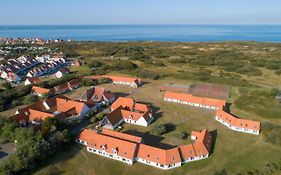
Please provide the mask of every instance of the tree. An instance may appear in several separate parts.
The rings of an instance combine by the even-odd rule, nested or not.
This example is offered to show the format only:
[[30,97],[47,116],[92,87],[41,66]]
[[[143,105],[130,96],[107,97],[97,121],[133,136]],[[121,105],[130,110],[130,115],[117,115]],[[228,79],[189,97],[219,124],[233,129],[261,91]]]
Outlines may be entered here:
[[175,129],[175,125],[171,123],[167,123],[165,124],[160,124],[154,125],[152,129],[151,128],[151,133],[157,135],[162,135]]
[[3,82],[2,84],[2,88],[5,89],[11,89],[12,87],[10,82]]
[[71,141],[71,137],[69,132],[67,131],[69,130],[65,130],[61,131],[58,131],[51,135],[49,139],[51,146],[53,149],[54,150],[55,150],[62,146],[63,144],[68,143]]
[[53,117],[49,117],[47,118],[42,122],[41,127],[41,131],[43,135],[43,136],[47,136],[48,135],[50,131],[54,131],[53,132],[57,130],[59,123],[57,119]]
[[6,139],[10,141],[12,141],[14,137],[14,131],[16,127],[15,123],[9,122],[5,122],[3,126],[2,126],[0,130],[1,132],[0,131],[1,135],[0,134],[1,138]]
[[85,86],[94,86],[98,85],[98,81],[96,80],[91,79],[87,78],[83,78],[82,80],[82,84]]
[[31,128],[18,128],[16,129],[15,129],[16,151],[15,153],[11,154],[11,156],[2,164],[0,168],[0,172],[2,172],[5,174],[18,174],[24,170],[27,170],[34,169],[37,164],[42,161],[45,160],[48,155],[49,149],[50,151],[50,146],[48,142],[44,140],[40,132],[36,132]]
[[97,114],[96,115],[95,117],[96,119],[98,121],[102,120],[105,115],[105,113],[101,112]]
[[158,125],[154,125],[152,129],[151,128],[151,133],[157,135],[161,135],[167,132],[167,129],[164,124],[160,124]]
[[96,81],[98,81],[98,84],[104,84],[109,82],[109,80],[110,79],[106,78],[102,77],[104,78],[100,78]]
[[90,68],[95,67],[99,67],[103,65],[101,62],[95,60],[91,60],[88,64],[89,69]]
[[27,105],[35,102],[38,101],[38,96],[31,94],[27,96],[24,98],[24,99],[23,103]]

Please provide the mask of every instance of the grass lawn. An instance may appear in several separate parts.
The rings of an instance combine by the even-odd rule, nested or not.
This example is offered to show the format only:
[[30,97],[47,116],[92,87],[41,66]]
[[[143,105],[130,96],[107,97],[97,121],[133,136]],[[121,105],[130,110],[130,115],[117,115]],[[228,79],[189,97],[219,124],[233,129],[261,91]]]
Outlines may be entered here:
[[[190,134],[192,130],[200,130],[206,128],[214,134],[214,148],[211,155],[208,159],[193,162],[185,164],[182,167],[166,171],[151,167],[140,163],[136,163],[132,166],[126,165],[120,162],[106,158],[87,152],[85,147],[76,144],[68,148],[58,155],[51,158],[47,165],[38,170],[35,174],[87,174],[91,175],[100,174],[104,175],[129,174],[154,174],[161,175],[184,174],[193,175],[212,174],[225,168],[229,174],[235,174],[241,172],[245,172],[263,168],[268,163],[280,161],[281,150],[280,147],[266,143],[261,135],[258,136],[232,131],[214,120],[215,113],[214,111],[191,107],[187,105],[165,102],[163,100],[163,93],[159,91],[158,87],[166,83],[174,81],[168,80],[161,80],[155,81],[149,80],[149,82],[142,87],[137,89],[126,86],[107,84],[101,86],[108,88],[118,96],[128,96],[133,97],[138,102],[148,103],[153,106],[156,118],[154,122],[149,127],[144,127],[127,124],[123,124],[122,132],[129,132],[133,134],[146,134],[155,124],[164,123],[172,123],[176,126],[172,131],[159,137],[150,135],[144,139],[147,143],[160,147],[170,145],[174,146],[191,143],[190,135],[185,139],[181,139],[177,136],[181,131]],[[233,113],[237,114],[242,118],[252,119],[261,121],[268,120],[250,112],[241,110],[234,105],[231,108]],[[229,101],[233,102],[239,97],[238,88],[232,87]],[[74,98],[80,97],[86,88],[80,88],[68,95]],[[187,81],[180,80],[176,83],[187,83]]]

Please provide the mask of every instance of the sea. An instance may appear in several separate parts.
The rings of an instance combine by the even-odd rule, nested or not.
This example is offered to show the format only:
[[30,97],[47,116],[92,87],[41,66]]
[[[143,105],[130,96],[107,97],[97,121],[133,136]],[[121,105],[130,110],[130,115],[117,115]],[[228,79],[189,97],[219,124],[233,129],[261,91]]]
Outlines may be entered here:
[[82,41],[103,41],[118,42],[141,41],[151,41],[184,42],[208,42],[231,41],[246,41],[269,42],[281,43],[281,25],[18,25],[8,26],[0,25],[0,38],[31,38],[56,39]]

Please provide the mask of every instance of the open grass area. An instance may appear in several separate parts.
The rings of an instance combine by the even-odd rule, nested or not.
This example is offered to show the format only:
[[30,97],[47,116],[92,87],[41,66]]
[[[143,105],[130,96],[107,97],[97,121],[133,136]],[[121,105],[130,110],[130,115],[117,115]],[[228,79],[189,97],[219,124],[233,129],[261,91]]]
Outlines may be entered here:
[[[214,137],[214,148],[209,158],[207,159],[188,163],[178,168],[166,171],[151,167],[140,163],[136,163],[132,166],[126,165],[120,162],[106,158],[87,152],[85,147],[75,144],[58,155],[51,158],[49,162],[34,174],[40,175],[43,174],[87,174],[91,175],[132,174],[136,175],[143,174],[171,175],[175,174],[184,174],[193,175],[212,174],[225,168],[228,174],[234,174],[247,172],[262,168],[269,163],[280,161],[281,150],[279,146],[270,144],[266,142],[262,135],[258,136],[233,131],[214,120],[215,111],[191,107],[187,105],[165,102],[163,99],[163,92],[159,92],[159,86],[171,82],[185,84],[190,82],[183,80],[177,80],[165,79],[163,80],[144,80],[147,82],[142,88],[131,88],[127,86],[107,84],[101,86],[108,88],[118,96],[127,96],[132,97],[138,102],[148,103],[152,107],[155,113],[156,119],[150,126],[146,127],[136,126],[128,124],[124,124],[121,131],[139,135],[145,135],[144,140],[148,143],[160,147],[181,145],[182,144],[191,143],[190,136],[183,140],[177,136],[181,131],[190,134],[192,130],[199,130],[206,128],[211,131]],[[174,124],[174,129],[167,133],[161,136],[155,136],[147,135],[153,126],[162,123],[170,123]],[[265,121],[269,118],[264,118],[258,114],[254,114],[250,111],[240,109],[235,105],[231,105],[231,111],[242,118]],[[229,102],[233,102],[240,98],[239,88],[232,87]],[[69,94],[72,98],[79,98],[86,88],[80,88]],[[281,122],[277,118],[276,121]]]

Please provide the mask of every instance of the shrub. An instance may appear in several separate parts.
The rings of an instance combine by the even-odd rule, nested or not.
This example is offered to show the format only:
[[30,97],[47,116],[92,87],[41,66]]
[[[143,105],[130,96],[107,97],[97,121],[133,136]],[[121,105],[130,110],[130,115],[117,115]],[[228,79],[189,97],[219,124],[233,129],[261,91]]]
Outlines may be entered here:
[[265,64],[265,67],[268,69],[275,70],[279,69],[280,66],[277,64],[273,62],[269,62]]
[[115,70],[133,70],[139,67],[135,64],[129,61],[121,61],[116,63],[111,67]]
[[96,60],[92,60],[87,64],[89,68],[95,67],[99,67],[103,65],[104,64]]
[[265,65],[265,61],[261,60],[254,60],[252,62],[251,60],[251,64],[254,66],[259,67],[264,67]]
[[23,104],[27,105],[35,102],[39,100],[38,97],[38,96],[30,94],[31,95],[26,96],[23,101]]
[[98,84],[102,84],[109,83],[111,81],[107,78],[100,78],[96,81],[98,81]]
[[155,135],[162,135],[171,131],[175,129],[175,125],[171,123],[168,123],[164,124],[160,124],[154,125],[150,132]]
[[178,138],[182,139],[186,139],[188,135],[186,132],[182,132],[178,133],[177,137],[178,135]]
[[96,80],[91,79],[87,78],[83,78],[82,81],[83,86],[94,86],[98,85],[98,81]]
[[171,59],[168,59],[168,62],[173,64],[182,63],[186,63],[186,59],[184,58],[175,58]]
[[10,82],[3,82],[2,84],[2,88],[5,89],[11,89],[12,87]]
[[281,125],[273,124],[274,123],[264,122],[266,123],[262,123],[262,133],[266,141],[273,144],[280,145],[281,147]]
[[140,70],[136,70],[134,73],[135,76],[142,78],[149,78],[155,80],[160,79],[161,77],[160,75],[152,71],[145,70],[143,69],[138,69]]

